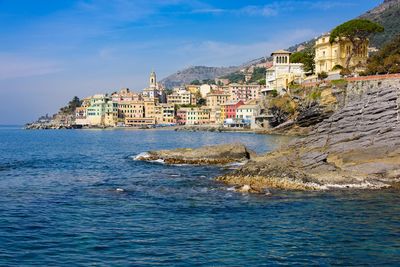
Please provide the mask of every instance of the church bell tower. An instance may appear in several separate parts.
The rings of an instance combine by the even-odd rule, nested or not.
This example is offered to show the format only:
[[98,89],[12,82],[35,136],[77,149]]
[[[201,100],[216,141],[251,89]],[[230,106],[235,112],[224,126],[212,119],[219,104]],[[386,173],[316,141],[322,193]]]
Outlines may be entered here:
[[152,71],[149,78],[149,86],[150,88],[154,88],[154,90],[157,86],[156,73],[153,71]]

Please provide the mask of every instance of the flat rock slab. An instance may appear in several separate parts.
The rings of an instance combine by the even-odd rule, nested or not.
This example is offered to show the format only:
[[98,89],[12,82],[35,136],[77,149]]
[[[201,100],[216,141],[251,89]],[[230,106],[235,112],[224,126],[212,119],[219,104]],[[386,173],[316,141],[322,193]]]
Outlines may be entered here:
[[246,161],[255,156],[255,152],[248,149],[241,143],[233,143],[231,144],[226,144],[210,146],[206,146],[198,148],[181,148],[170,150],[149,151],[149,152],[135,158],[138,160],[149,161],[161,160],[167,164],[182,164],[205,165],[215,165]]

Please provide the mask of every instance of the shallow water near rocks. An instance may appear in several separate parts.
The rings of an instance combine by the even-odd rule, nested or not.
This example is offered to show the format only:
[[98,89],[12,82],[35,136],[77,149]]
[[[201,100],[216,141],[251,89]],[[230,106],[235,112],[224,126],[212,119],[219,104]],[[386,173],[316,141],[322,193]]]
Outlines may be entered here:
[[184,132],[158,130],[88,130],[26,131],[13,127],[0,127],[0,266],[55,266],[97,265],[102,266],[191,265],[210,266],[309,265],[397,265],[400,260],[400,221],[399,192],[391,190],[364,190],[316,192],[296,192],[274,191],[271,196],[246,195],[234,192],[227,186],[214,182],[212,178],[226,171],[226,168],[201,166],[170,166],[161,164],[135,161],[131,157],[150,150],[198,146],[239,141],[259,152],[268,151],[289,140],[283,137],[236,133]]

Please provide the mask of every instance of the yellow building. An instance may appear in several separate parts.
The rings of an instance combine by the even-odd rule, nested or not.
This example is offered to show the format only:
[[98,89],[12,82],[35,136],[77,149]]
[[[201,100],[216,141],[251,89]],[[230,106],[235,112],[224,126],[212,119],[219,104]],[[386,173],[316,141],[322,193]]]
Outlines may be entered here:
[[118,103],[113,101],[108,101],[106,104],[105,110],[104,123],[105,126],[111,126],[113,127],[117,125],[118,119]]
[[199,92],[200,88],[200,86],[198,85],[186,85],[186,90],[193,94],[197,94]]
[[156,124],[165,124],[174,123],[176,122],[175,117],[175,110],[174,105],[162,103],[161,104],[157,104],[155,107],[155,116],[154,114]]
[[143,101],[125,101],[127,102],[122,102],[118,103],[118,109],[119,113],[118,115],[119,119],[123,122],[125,126],[136,126],[132,124],[132,119],[144,118],[144,105]]
[[[327,72],[327,73],[331,72],[336,65],[339,65],[346,68],[346,61],[351,52],[353,48],[352,44],[349,40],[343,39],[330,43],[330,34],[321,37],[316,41],[315,48],[315,73]],[[364,65],[366,63],[368,56],[368,49],[369,41],[366,41],[361,47],[357,53],[352,58],[348,67],[352,68]]]
[[216,91],[207,94],[206,101],[208,107],[214,108],[221,105],[222,104],[226,103],[229,99],[231,95],[223,92],[221,91]]
[[192,108],[187,111],[186,125],[200,125],[209,124],[210,120],[210,114],[207,108]]

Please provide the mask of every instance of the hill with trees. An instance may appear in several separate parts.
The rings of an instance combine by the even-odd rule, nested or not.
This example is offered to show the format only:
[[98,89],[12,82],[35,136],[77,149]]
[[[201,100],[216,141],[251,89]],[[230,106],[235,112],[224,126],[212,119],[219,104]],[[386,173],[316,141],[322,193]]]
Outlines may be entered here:
[[400,34],[400,0],[385,0],[382,4],[360,16],[360,18],[367,19],[377,23],[384,27],[384,32],[374,34],[370,39],[371,45],[380,48],[385,44],[390,41],[396,36]]
[[[165,78],[160,82],[168,88],[171,88],[175,86],[179,86],[183,84],[187,84],[195,80],[199,80],[199,81],[221,77],[229,78],[233,82],[237,82],[244,81],[244,75],[238,71],[240,68],[251,66],[266,60],[271,60],[270,57],[265,58],[265,56],[258,59],[252,60],[239,66],[229,67],[216,67],[194,66],[177,72]],[[383,47],[387,43],[391,41],[394,37],[400,34],[400,0],[384,0],[381,4],[362,15],[358,18],[370,20],[384,27],[385,31],[375,33],[370,36],[370,45],[379,48]],[[313,60],[314,52],[314,48],[313,48],[316,38],[292,46],[286,49],[293,53],[292,63],[303,63],[305,66],[307,72],[308,72],[314,69]],[[304,50],[297,51],[301,46]]]

